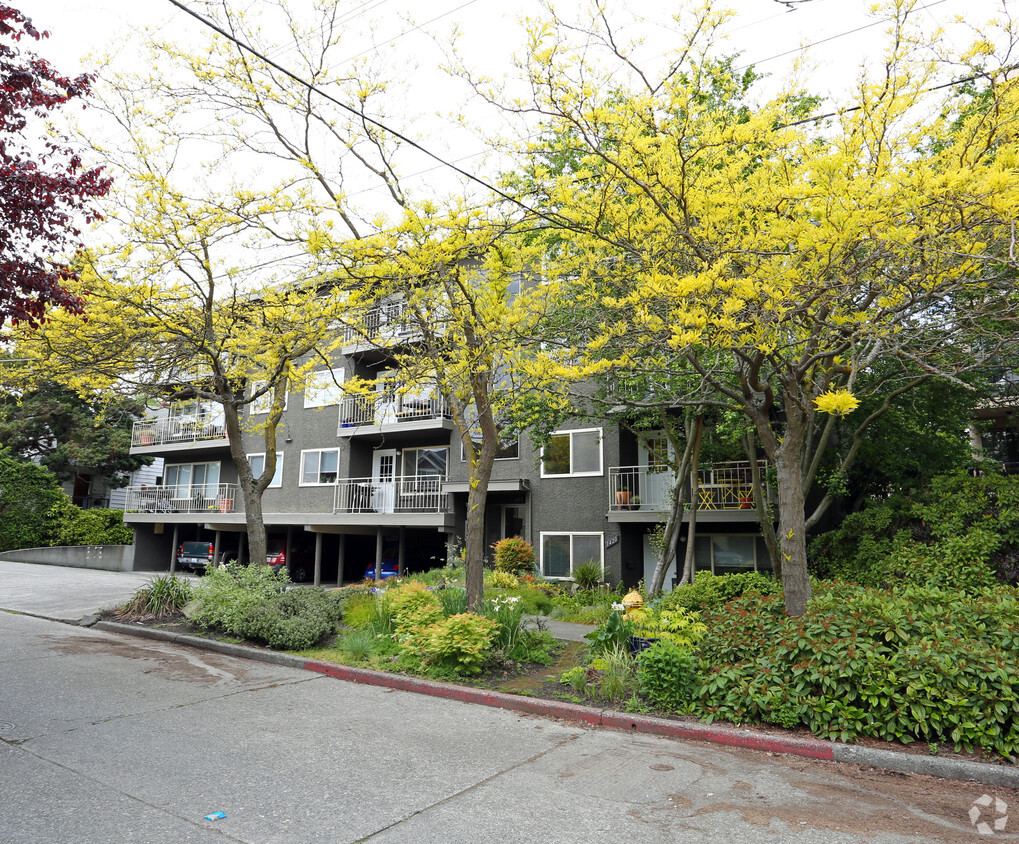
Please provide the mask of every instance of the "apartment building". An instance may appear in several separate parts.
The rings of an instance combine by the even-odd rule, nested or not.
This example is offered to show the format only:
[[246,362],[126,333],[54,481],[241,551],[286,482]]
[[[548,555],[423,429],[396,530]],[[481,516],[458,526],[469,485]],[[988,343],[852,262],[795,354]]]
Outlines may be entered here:
[[[400,321],[398,305],[388,305],[366,320],[387,342],[363,342],[348,334],[331,370],[321,369],[306,389],[290,393],[279,428],[276,475],[262,499],[270,550],[284,549],[292,579],[333,585],[361,580],[377,560],[396,563],[408,571],[425,570],[445,562],[448,544],[463,542],[469,475],[458,433],[441,396],[427,387],[417,390],[396,389],[392,341],[414,344],[413,332]],[[542,450],[525,435],[499,452],[488,488],[485,533],[488,547],[504,536],[522,536],[534,544],[543,576],[568,580],[575,565],[592,559],[602,565],[606,582],[632,584],[651,576],[656,561],[648,533],[665,518],[674,478],[661,459],[665,438],[637,438],[617,424],[576,420],[555,432]],[[243,505],[221,412],[193,401],[172,404],[163,418],[137,423],[131,451],[164,459],[160,482],[128,487],[124,521],[135,530],[135,568],[169,570],[175,549],[184,541],[209,541],[218,558],[246,558]],[[734,462],[704,470],[699,478],[696,551],[697,568],[720,572],[768,569],[770,565],[750,499],[750,465]],[[355,376],[375,381],[374,395],[345,396],[341,385]],[[262,470],[261,435],[244,435],[254,472]],[[255,401],[246,411],[247,422],[256,422],[268,407]]]

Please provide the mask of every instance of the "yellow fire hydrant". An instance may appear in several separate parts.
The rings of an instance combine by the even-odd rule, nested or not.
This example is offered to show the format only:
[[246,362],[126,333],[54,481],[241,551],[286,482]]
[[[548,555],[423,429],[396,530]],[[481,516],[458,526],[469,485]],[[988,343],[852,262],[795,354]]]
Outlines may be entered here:
[[634,614],[642,608],[644,604],[644,600],[637,590],[633,590],[622,598],[622,603],[624,610],[624,619],[637,618]]

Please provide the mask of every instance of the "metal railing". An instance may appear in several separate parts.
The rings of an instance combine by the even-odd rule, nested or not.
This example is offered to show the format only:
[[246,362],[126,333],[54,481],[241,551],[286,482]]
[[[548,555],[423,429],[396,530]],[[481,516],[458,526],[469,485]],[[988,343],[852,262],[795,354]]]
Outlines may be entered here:
[[398,394],[379,398],[347,397],[341,402],[339,415],[341,428],[349,428],[364,425],[377,425],[398,424],[410,421],[434,419],[447,419],[451,417],[444,400],[440,397],[402,396]]
[[395,476],[390,480],[382,480],[375,478],[351,478],[338,481],[335,489],[333,513],[387,513],[410,514],[449,513],[449,496],[441,491],[442,477],[429,476]]
[[[677,482],[672,470],[665,467],[631,466],[609,468],[609,512],[640,511],[667,512],[671,505],[671,496]],[[698,472],[698,510],[750,509],[754,507],[751,465],[749,461],[736,461],[714,465]],[[689,498],[688,482],[684,480],[684,495]],[[764,473],[765,461],[759,461],[760,470]]]
[[131,486],[126,488],[125,512],[166,513],[202,513],[211,516],[233,512],[237,509],[242,509],[243,500],[240,495],[238,484],[189,484],[174,486]]
[[356,311],[351,314],[349,321],[341,327],[341,336],[344,345],[364,343],[385,345],[389,341],[406,338],[417,333],[417,328],[405,318],[406,303],[402,301],[385,303]]
[[228,440],[227,432],[222,417],[214,414],[204,413],[178,416],[157,420],[135,422],[132,431],[132,447],[214,440]]

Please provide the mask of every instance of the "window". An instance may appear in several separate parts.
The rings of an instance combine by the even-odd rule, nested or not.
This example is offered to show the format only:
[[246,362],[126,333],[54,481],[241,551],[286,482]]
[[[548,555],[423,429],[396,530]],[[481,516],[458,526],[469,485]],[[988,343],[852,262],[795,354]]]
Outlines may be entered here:
[[[268,413],[272,405],[273,392],[271,388],[258,398],[252,401],[249,406],[249,413],[253,415],[258,414],[264,414]],[[252,393],[256,392],[265,386],[265,381],[257,381],[252,384]],[[287,409],[288,396],[285,396],[283,410]]]
[[751,534],[697,536],[695,540],[695,571],[710,571],[718,575],[754,571],[771,571],[771,562],[763,537]]
[[328,485],[337,483],[338,473],[338,450],[318,450],[302,452],[302,466],[301,485]]
[[435,447],[433,448],[425,448],[405,449],[404,454],[404,474],[421,478],[425,477],[436,478],[443,480],[447,477],[447,461],[448,449],[444,447]]
[[[265,467],[265,453],[247,454],[253,476],[257,479],[262,473]],[[276,458],[276,465],[274,475],[268,487],[272,488],[282,487],[283,453],[277,453]]]
[[594,561],[604,568],[603,553],[603,533],[551,533],[541,532],[541,571],[543,576],[549,578],[571,578],[574,567],[585,562]]
[[341,369],[325,369],[316,371],[310,374],[304,391],[304,407],[308,408],[338,405],[343,397],[342,386],[345,372]]
[[164,469],[164,486],[174,490],[166,494],[174,498],[189,498],[195,495],[199,495],[209,498],[215,497],[219,484],[220,464],[216,462],[207,463],[167,464]]
[[542,452],[542,477],[594,476],[602,474],[602,455],[601,428],[554,432]]
[[[519,440],[514,441],[502,446],[496,451],[495,460],[519,459]],[[466,462],[466,454],[462,440],[460,446],[460,458],[461,462]],[[481,440],[472,438],[475,445],[476,449],[480,450],[481,446]]]

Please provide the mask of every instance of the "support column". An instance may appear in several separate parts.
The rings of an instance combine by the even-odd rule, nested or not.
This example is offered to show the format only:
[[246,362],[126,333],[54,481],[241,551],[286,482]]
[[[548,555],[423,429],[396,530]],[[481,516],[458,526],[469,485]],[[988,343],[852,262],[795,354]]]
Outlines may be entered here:
[[342,586],[344,582],[345,546],[346,534],[338,534],[337,576],[337,586]]
[[170,569],[171,574],[175,573],[176,569],[176,560],[178,544],[179,525],[174,523],[172,544],[171,548]]
[[214,547],[212,565],[216,565],[220,562],[219,560],[220,544],[221,532],[217,529],[214,534]]
[[284,547],[284,552],[286,563],[286,569],[289,577],[292,570],[292,548],[293,526],[288,524],[286,531],[286,535]]
[[321,565],[323,535],[319,531],[315,536],[314,574],[313,584],[316,586],[321,586]]
[[238,550],[237,561],[239,565],[244,565],[246,556],[247,536],[246,532],[242,532],[239,534],[238,545]]
[[375,562],[375,579],[377,582],[380,578],[383,555],[384,535],[383,530],[380,526],[377,530],[377,538]]
[[400,526],[399,530],[398,551],[398,573],[401,578],[405,575],[405,551],[406,529],[404,526]]

